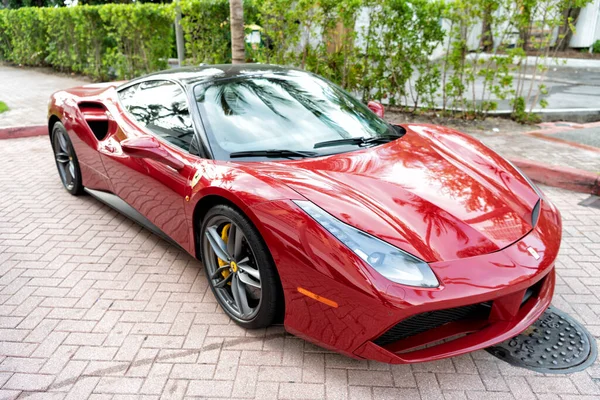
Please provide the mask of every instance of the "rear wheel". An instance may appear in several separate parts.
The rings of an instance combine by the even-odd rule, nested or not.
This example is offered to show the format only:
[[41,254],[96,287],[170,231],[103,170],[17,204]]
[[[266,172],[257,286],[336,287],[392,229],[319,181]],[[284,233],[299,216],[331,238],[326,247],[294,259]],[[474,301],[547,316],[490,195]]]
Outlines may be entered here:
[[57,121],[52,128],[52,146],[59,175],[66,190],[73,195],[79,195],[83,193],[83,188],[80,169],[75,151],[71,141],[63,124]]
[[210,209],[206,215],[201,227],[202,259],[210,286],[221,307],[238,324],[246,328],[262,328],[271,325],[277,316],[278,302],[282,301],[279,279],[270,255],[257,230],[244,215],[232,207],[224,205],[217,205]]

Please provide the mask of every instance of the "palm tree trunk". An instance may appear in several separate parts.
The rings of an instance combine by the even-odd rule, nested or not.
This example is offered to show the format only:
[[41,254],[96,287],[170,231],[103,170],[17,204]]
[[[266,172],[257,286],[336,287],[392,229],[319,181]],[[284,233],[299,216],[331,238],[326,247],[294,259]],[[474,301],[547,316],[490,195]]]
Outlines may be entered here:
[[230,0],[230,21],[231,33],[232,55],[232,64],[245,63],[245,41],[244,28],[243,5],[242,0]]

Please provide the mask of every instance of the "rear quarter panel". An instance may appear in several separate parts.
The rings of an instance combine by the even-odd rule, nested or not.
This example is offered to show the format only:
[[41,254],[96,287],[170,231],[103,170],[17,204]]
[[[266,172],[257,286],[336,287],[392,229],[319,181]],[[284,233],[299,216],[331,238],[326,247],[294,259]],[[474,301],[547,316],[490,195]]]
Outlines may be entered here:
[[49,102],[48,118],[49,122],[49,133],[51,138],[54,123],[57,119],[64,125],[75,150],[82,174],[82,182],[84,186],[93,189],[112,191],[111,185],[99,153],[100,142],[94,135],[84,118],[77,104],[84,102],[100,103],[110,111],[118,112],[115,102],[116,94],[113,84],[102,84],[74,88],[57,92],[52,95]]

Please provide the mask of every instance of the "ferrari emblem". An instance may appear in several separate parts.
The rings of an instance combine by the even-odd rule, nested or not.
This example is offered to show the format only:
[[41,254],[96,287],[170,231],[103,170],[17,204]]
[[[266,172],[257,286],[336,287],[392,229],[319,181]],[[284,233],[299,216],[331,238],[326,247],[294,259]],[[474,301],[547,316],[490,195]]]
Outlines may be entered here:
[[201,175],[199,171],[196,171],[196,172],[193,178],[192,177],[191,186],[193,189],[199,181],[201,177]]
[[534,248],[530,247],[528,247],[527,250],[536,260],[538,260],[540,259],[540,255],[539,254]]

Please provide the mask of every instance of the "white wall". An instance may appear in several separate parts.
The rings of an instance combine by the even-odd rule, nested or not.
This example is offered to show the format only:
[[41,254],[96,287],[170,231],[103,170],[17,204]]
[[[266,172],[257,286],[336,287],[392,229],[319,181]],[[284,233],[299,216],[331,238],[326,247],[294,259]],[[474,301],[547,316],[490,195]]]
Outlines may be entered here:
[[577,48],[590,47],[596,40],[600,40],[600,0],[594,0],[581,10],[576,26],[576,32],[571,39],[569,46],[573,48]]

